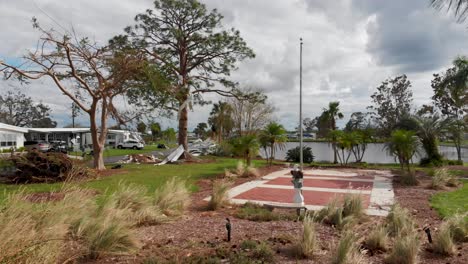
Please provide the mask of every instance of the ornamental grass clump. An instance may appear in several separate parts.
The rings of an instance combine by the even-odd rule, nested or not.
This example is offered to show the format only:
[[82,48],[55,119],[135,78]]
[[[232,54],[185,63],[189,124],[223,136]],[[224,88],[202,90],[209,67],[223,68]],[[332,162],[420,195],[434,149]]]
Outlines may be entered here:
[[453,216],[447,219],[447,224],[454,241],[460,243],[464,242],[468,242],[468,213],[464,213],[466,214],[456,214]]
[[364,213],[364,209],[361,195],[357,194],[346,194],[344,198],[343,205],[343,216],[345,217],[349,216],[353,216],[356,218],[360,218]]
[[53,212],[45,210],[45,206],[37,206],[24,200],[24,192],[20,192],[8,195],[0,209],[0,263],[53,263],[57,261],[64,246],[63,240],[65,240],[67,231],[66,226],[61,223],[56,224],[50,220],[55,219],[49,215]]
[[455,187],[459,185],[460,184],[459,180],[446,169],[444,168],[440,168],[442,169],[436,169],[431,173],[432,175],[431,183],[430,187],[433,189],[443,189],[447,186],[451,187]]
[[304,218],[303,221],[303,229],[302,238],[298,246],[299,251],[301,256],[308,258],[312,258],[318,247],[318,241],[316,233],[316,228],[315,223],[312,216],[311,216],[307,214]]
[[388,233],[393,237],[396,237],[402,235],[409,234],[413,232],[415,228],[415,224],[409,213],[407,209],[403,208],[398,204],[394,204],[391,209],[391,210],[387,216],[385,221]]
[[433,241],[432,247],[435,253],[448,256],[449,255],[453,255],[455,252],[456,248],[454,243],[452,234],[451,233],[450,226],[445,221],[440,227],[438,231],[435,235]]
[[231,185],[231,183],[227,181],[223,180],[214,180],[212,186],[212,191],[209,203],[208,205],[208,209],[212,210],[216,210],[224,206],[228,203],[229,199],[228,195],[228,191]]
[[187,189],[185,181],[180,180],[174,177],[167,181],[165,184],[155,191],[154,203],[164,214],[169,215],[180,215],[187,208],[190,203],[190,197],[189,190]]
[[388,232],[385,226],[378,226],[370,232],[365,241],[365,244],[368,249],[373,250],[380,250],[384,251],[387,249],[388,241]]
[[363,255],[360,251],[358,243],[355,241],[357,240],[354,234],[348,231],[344,233],[339,241],[337,246],[334,251],[332,258],[331,263],[336,264],[361,264],[368,263],[364,259]]
[[122,210],[126,212],[124,216],[129,223],[137,226],[158,224],[163,222],[168,219],[157,206],[153,206],[151,199],[147,196],[147,189],[144,187],[131,184],[130,185],[126,185],[121,182],[118,186],[117,191],[111,195],[110,199],[117,210]]
[[396,237],[394,245],[389,255],[386,259],[386,262],[390,264],[412,264],[417,263],[418,258],[418,254],[420,246],[420,240],[417,231],[412,231],[411,233],[399,235],[400,236]]

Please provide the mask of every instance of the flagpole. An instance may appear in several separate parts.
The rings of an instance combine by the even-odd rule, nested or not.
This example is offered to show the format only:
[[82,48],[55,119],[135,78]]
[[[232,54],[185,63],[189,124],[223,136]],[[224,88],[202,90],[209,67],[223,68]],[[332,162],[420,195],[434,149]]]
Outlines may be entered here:
[[301,37],[300,39],[300,93],[299,120],[300,140],[300,169],[302,172],[303,168],[303,142],[302,115],[302,50],[303,42]]

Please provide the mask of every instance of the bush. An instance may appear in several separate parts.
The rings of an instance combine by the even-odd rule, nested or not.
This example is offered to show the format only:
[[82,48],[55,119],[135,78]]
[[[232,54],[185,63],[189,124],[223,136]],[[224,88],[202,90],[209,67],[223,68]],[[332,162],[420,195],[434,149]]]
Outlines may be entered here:
[[[300,147],[295,147],[297,148],[290,149],[287,151],[286,156],[286,161],[291,162],[300,162]],[[314,161],[314,154],[313,156],[311,147],[303,146],[303,162],[306,163],[310,163]]]
[[311,258],[316,250],[318,246],[318,242],[316,232],[315,224],[312,217],[310,215],[306,215],[303,220],[303,231],[302,238],[299,245],[298,246],[301,255],[308,258]]
[[444,162],[445,164],[450,166],[463,165],[463,161],[455,160],[445,160]]
[[44,153],[36,151],[26,152],[26,155],[16,155],[11,157],[10,160],[13,163],[17,170],[16,174],[12,180],[17,183],[51,182],[56,182],[80,178],[85,178],[93,176],[92,171],[85,166],[85,164],[79,162],[71,159],[66,154],[60,153]]
[[395,237],[408,234],[413,233],[415,226],[415,224],[409,213],[407,209],[403,208],[398,204],[394,204],[386,218],[386,225],[388,233],[392,236]]
[[433,243],[432,245],[434,252],[444,255],[453,255],[455,252],[455,245],[452,236],[451,232],[450,227],[447,223],[443,223],[437,233],[435,234]]
[[216,156],[223,157],[232,157],[233,155],[233,149],[232,145],[227,142],[223,142],[218,145],[217,146],[214,152],[215,157]]
[[350,232],[346,232],[341,238],[336,248],[331,262],[334,264],[351,264],[366,263],[359,249],[359,245],[356,242],[356,237]]
[[420,161],[420,166],[425,167],[440,167],[444,165],[444,161],[442,156],[441,155],[437,155],[437,156],[430,158],[429,157],[423,158]]
[[158,189],[155,192],[154,203],[164,214],[169,215],[181,215],[188,206],[190,202],[190,195],[185,182],[175,177],[173,177]]
[[387,263],[396,264],[412,264],[417,263],[417,258],[420,245],[420,241],[417,232],[413,232],[406,235],[399,236],[396,238],[394,246],[386,260]]
[[388,240],[388,232],[385,226],[378,226],[370,232],[369,236],[366,238],[365,243],[366,247],[371,250],[384,250],[384,252],[387,248]]
[[243,240],[239,246],[242,250],[251,250],[256,248],[258,244],[257,243],[256,241],[252,240],[244,240],[244,242]]
[[361,195],[347,194],[344,199],[342,203],[336,197],[328,203],[325,207],[318,211],[314,213],[314,220],[326,223],[341,229],[354,225],[360,218],[363,214],[363,209]]
[[215,180],[217,181],[213,181],[212,192],[208,207],[211,210],[216,210],[222,207],[227,203],[229,198],[228,195],[228,191],[231,185],[231,184],[226,181],[222,180]]

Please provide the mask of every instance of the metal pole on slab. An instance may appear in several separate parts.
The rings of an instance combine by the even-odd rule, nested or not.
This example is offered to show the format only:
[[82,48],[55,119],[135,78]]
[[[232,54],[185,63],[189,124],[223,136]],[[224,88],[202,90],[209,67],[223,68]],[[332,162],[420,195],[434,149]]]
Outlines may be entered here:
[[301,37],[300,40],[300,102],[299,117],[299,121],[300,141],[300,171],[304,170],[303,169],[303,132],[302,125],[303,127],[302,114],[302,50],[303,42]]

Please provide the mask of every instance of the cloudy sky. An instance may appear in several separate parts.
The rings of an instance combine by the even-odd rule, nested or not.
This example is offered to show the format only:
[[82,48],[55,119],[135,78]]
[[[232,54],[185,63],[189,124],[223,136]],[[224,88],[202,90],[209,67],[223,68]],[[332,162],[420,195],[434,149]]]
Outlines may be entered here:
[[[339,124],[344,124],[352,112],[364,111],[371,101],[369,97],[380,83],[388,77],[406,73],[413,84],[415,104],[420,105],[428,102],[432,92],[430,85],[432,74],[446,69],[457,55],[468,54],[468,26],[456,24],[452,16],[433,10],[429,5],[429,0],[334,0],[202,0],[210,9],[217,8],[224,17],[224,26],[239,29],[242,36],[256,54],[256,58],[239,64],[239,70],[232,75],[241,85],[263,89],[277,109],[276,118],[288,128],[292,128],[298,123],[299,73],[299,37],[304,39],[303,71],[304,107],[304,117],[316,117],[331,100],[339,100],[346,119]],[[53,0],[0,0],[0,41],[0,58],[12,61],[24,54],[37,43],[38,33],[31,27],[31,17],[36,16],[42,25],[72,27],[81,35],[91,37],[104,44],[112,36],[121,33],[124,27],[133,23],[134,15],[152,7],[152,0],[77,0],[73,1]],[[35,99],[51,106],[60,125],[70,124],[70,100],[61,94],[49,80],[32,82],[26,87],[13,82],[0,80],[0,92],[10,89],[20,89]],[[193,128],[199,122],[205,122],[212,106],[196,107],[190,114],[189,128]],[[161,120],[167,126],[176,126],[175,121]]]

